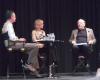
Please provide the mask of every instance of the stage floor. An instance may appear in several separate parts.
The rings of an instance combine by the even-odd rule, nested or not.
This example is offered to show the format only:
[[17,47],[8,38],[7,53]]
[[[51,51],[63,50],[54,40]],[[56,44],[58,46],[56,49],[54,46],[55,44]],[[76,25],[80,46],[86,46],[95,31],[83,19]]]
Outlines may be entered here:
[[32,76],[26,76],[26,77],[15,75],[17,76],[11,76],[7,79],[6,77],[1,77],[0,80],[100,80],[100,78],[96,78],[95,75],[95,73],[91,75],[88,73],[77,73],[73,74],[69,73],[58,73],[60,74],[56,74],[56,77],[51,79],[47,77],[41,78],[36,78]]

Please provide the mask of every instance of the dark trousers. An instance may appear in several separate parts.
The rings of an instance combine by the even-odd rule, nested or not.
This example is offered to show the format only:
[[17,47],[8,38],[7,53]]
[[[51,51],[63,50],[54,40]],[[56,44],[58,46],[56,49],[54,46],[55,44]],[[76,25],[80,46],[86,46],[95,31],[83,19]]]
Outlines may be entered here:
[[57,63],[57,57],[55,53],[55,48],[53,47],[51,47],[47,45],[43,48],[39,49],[39,63],[40,69],[40,73],[48,73],[49,68],[49,64],[50,66],[53,62]]
[[72,51],[73,55],[73,65],[74,67],[77,63],[78,61],[78,56],[84,56],[86,61],[86,64],[87,62],[90,66],[90,60],[91,62],[90,58],[91,60],[92,47],[88,45],[82,45],[78,46],[74,46]]
[[48,61],[48,57],[49,51],[47,50],[49,50],[47,46],[44,47],[39,49],[39,53],[38,56],[40,69],[40,73],[48,73],[48,64],[49,66]]

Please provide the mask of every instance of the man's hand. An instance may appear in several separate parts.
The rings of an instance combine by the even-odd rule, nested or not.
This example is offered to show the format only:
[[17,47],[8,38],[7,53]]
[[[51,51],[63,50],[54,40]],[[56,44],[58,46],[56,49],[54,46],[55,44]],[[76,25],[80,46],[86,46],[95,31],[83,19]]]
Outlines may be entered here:
[[76,41],[72,41],[72,43],[73,47],[77,47],[77,46],[76,43],[77,45]]
[[73,46],[76,45],[76,41],[72,41]]
[[24,38],[19,38],[19,41],[24,41],[25,43],[26,39]]
[[89,45],[93,45],[94,42],[93,41],[89,41],[88,43]]

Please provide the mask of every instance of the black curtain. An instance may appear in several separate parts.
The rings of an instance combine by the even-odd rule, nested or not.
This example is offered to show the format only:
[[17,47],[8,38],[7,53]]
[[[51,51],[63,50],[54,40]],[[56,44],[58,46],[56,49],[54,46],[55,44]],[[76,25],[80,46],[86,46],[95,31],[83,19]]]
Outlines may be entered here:
[[71,47],[68,41],[71,34],[72,29],[76,28],[76,21],[80,18],[82,18],[86,20],[88,27],[92,28],[93,29],[97,40],[97,44],[95,46],[95,51],[93,55],[93,69],[96,70],[97,60],[97,53],[99,53],[100,37],[100,33],[99,35],[100,27],[99,29],[100,23],[100,9],[99,11],[100,4],[100,0],[0,0],[0,21],[1,27],[4,22],[4,15],[6,11],[6,10],[11,9],[9,10],[13,10],[16,12],[17,20],[15,24],[14,23],[16,34],[20,37],[25,37],[29,43],[30,41],[31,43],[31,32],[33,28],[33,23],[36,18],[42,18],[45,22],[45,29],[47,33],[49,33],[54,32],[56,36],[56,39],[63,40],[65,41],[64,45],[61,46],[60,45],[57,54],[58,52],[59,59],[58,64],[59,62],[59,67],[58,72],[71,72],[72,70],[72,58]]

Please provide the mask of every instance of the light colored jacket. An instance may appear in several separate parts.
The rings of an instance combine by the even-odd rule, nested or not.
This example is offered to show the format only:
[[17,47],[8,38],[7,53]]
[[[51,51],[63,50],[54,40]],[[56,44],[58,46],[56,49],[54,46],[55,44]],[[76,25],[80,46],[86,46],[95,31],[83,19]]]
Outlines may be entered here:
[[[86,28],[87,36],[87,42],[92,41],[93,41],[93,45],[94,44],[96,43],[96,39],[94,35],[93,30],[89,28]],[[78,33],[78,29],[74,29],[76,30],[73,30],[71,36],[69,40],[69,41],[72,45],[72,42],[76,42],[77,35]]]

